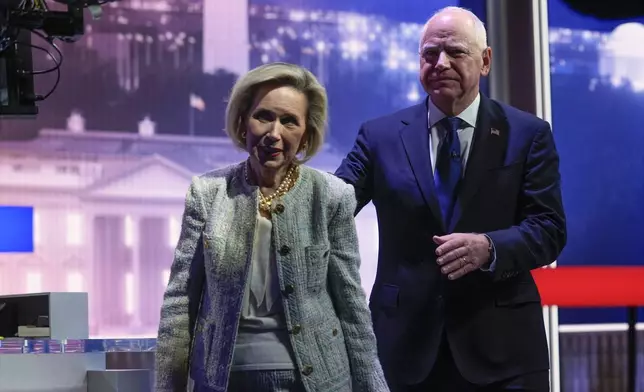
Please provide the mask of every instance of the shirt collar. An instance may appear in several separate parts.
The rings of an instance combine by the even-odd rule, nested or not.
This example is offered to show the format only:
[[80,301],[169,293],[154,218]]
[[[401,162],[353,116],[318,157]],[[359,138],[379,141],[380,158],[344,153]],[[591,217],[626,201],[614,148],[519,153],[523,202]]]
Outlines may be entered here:
[[[480,105],[480,94],[478,94],[473,102],[462,112],[456,116],[466,123],[471,127],[475,127]],[[447,117],[444,113],[434,105],[430,97],[428,100],[428,116],[429,128],[431,128],[444,118]]]

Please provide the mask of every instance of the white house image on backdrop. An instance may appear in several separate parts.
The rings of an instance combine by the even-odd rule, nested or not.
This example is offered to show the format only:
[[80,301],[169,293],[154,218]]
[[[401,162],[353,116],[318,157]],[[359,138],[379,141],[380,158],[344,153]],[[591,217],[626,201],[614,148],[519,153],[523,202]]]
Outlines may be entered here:
[[[0,294],[55,291],[88,291],[90,298],[90,325],[92,337],[116,337],[156,336],[160,306],[180,228],[185,195],[193,175],[244,160],[247,154],[234,148],[230,140],[224,137],[199,137],[155,134],[155,123],[149,118],[141,120],[137,133],[86,131],[81,114],[73,113],[68,120],[67,129],[43,129],[37,138],[30,141],[0,141],[0,205],[34,205],[34,230],[35,252],[31,254],[0,254]],[[377,260],[377,227],[374,209],[369,205],[357,218],[362,264],[361,271],[363,286],[368,296],[374,279]],[[327,146],[310,164],[314,167],[332,173],[343,158]]]

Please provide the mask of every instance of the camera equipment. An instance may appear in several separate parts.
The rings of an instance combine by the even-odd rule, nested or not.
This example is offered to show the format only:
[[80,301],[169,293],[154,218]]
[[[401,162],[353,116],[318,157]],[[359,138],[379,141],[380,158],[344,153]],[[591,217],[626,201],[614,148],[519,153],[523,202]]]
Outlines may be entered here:
[[[54,41],[74,42],[84,34],[83,12],[87,7],[95,19],[101,16],[101,5],[114,0],[54,0],[52,1],[63,5],[64,10],[51,10],[49,6],[52,0],[0,0],[0,118],[13,117],[32,117],[38,114],[37,103],[49,97],[58,85],[63,57],[61,52]],[[34,92],[34,76],[56,72],[56,80],[53,87],[44,94]],[[33,70],[32,53],[33,49],[45,52],[52,60],[53,66],[44,70]]]

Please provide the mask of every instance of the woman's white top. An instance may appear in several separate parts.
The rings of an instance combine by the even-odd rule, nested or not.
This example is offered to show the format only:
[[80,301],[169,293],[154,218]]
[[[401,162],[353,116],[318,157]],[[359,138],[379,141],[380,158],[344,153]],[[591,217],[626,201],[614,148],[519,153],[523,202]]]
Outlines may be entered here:
[[278,272],[272,244],[272,224],[270,220],[258,214],[252,253],[252,260],[242,308],[242,312],[235,347],[232,371],[271,370],[283,370],[294,369],[294,358],[285,321],[278,277]]

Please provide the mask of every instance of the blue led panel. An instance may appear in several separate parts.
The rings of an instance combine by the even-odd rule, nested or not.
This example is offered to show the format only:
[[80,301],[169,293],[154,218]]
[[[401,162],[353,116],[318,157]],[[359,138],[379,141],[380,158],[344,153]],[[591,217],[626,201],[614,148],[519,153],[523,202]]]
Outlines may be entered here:
[[30,253],[34,251],[33,230],[33,207],[0,206],[0,253]]

